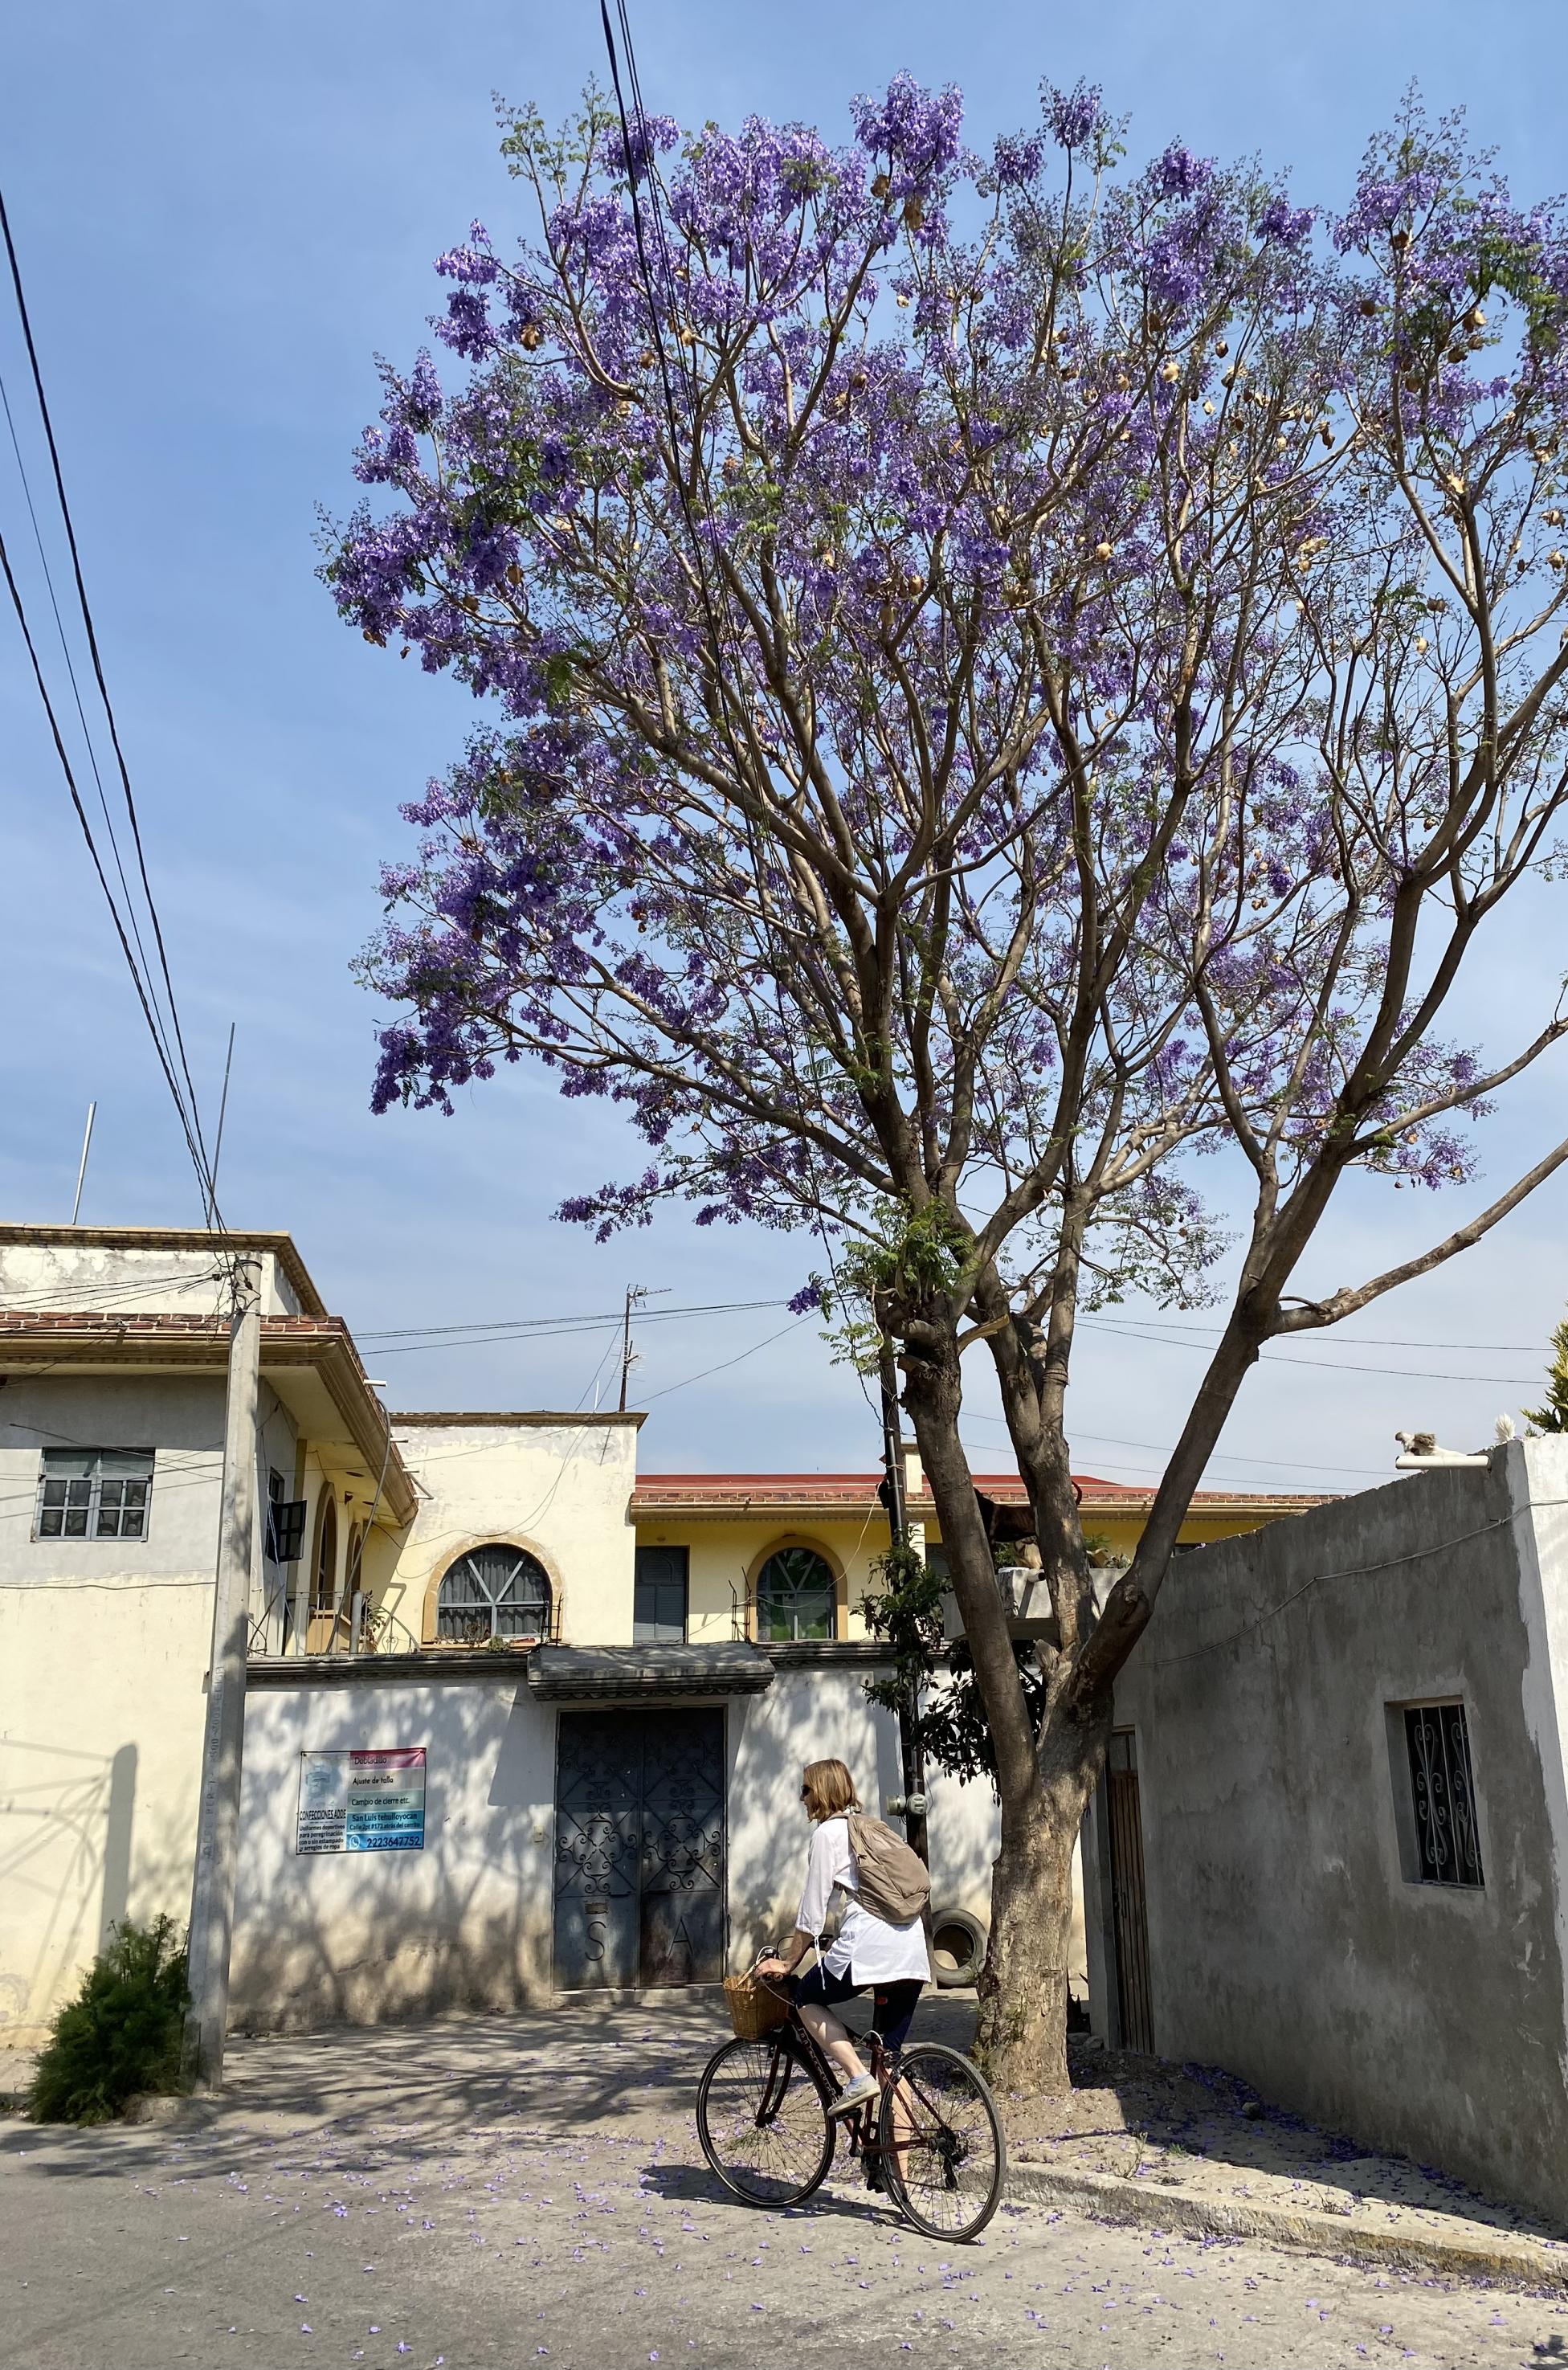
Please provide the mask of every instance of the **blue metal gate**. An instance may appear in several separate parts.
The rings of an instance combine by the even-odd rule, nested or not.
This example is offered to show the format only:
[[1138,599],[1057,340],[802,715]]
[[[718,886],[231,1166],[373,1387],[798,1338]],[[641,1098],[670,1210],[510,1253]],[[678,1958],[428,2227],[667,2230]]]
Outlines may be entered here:
[[724,1714],[719,1710],[615,1710],[560,1713],[558,1729],[554,1944],[555,1987],[565,1990],[673,1986],[718,1980],[723,1974],[725,1938]]

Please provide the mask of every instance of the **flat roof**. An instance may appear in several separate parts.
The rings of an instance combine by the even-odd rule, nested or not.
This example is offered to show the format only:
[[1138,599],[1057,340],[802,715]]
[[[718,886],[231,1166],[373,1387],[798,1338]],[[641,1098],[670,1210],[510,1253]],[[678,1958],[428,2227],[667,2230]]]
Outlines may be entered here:
[[394,1427],[486,1426],[558,1427],[604,1425],[638,1428],[647,1420],[643,1412],[616,1410],[589,1413],[576,1411],[524,1410],[498,1411],[473,1410],[434,1410],[412,1411],[398,1409],[391,1411]]

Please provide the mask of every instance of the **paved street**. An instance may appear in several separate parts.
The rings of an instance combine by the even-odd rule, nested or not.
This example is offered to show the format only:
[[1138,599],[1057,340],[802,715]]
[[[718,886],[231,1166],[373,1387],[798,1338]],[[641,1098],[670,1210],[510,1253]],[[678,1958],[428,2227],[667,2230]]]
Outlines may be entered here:
[[702,2163],[689,2110],[696,2073],[716,2036],[712,2008],[689,2008],[444,2019],[427,2027],[237,2045],[233,2096],[199,2128],[118,2127],[82,2133],[0,2125],[0,2265],[6,2302],[0,2361],[37,2370],[166,2370],[166,2365],[358,2364],[376,2370],[638,2370],[638,2365],[951,2362],[987,2364],[1528,2364],[1568,2360],[1568,2302],[1339,2266],[1253,2244],[1173,2241],[1032,2206],[1005,2206],[979,2247],[945,2249],[918,2238],[862,2191],[841,2183],[795,2214],[757,2215],[723,2201]]

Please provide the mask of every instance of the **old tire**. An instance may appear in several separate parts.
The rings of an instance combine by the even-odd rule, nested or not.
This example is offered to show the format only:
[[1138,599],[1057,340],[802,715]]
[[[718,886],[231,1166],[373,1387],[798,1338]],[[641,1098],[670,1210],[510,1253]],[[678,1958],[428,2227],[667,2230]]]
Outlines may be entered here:
[[979,1919],[962,1910],[946,1910],[933,1916],[930,1952],[933,1980],[941,1990],[971,1986],[976,1983],[985,1960],[989,1930]]

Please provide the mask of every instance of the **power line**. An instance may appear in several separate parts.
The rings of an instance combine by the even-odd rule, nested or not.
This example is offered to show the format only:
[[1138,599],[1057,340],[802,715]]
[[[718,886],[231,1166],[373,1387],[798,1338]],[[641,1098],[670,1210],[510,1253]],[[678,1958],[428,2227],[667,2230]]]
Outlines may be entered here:
[[[1474,1341],[1448,1342],[1414,1339],[1363,1336],[1340,1332],[1336,1327],[1325,1329],[1320,1336],[1298,1334],[1289,1337],[1305,1342],[1316,1338],[1336,1338],[1350,1346],[1431,1349],[1488,1354],[1546,1355],[1542,1343],[1487,1344]],[[1179,1325],[1150,1318],[1115,1318],[1080,1316],[1077,1323],[1100,1329],[1132,1330],[1135,1327],[1159,1335],[1185,1336],[1218,1341],[1222,1336],[1222,1329],[1192,1325]]]
[[650,1405],[656,1400],[746,1360],[810,1320],[809,1313],[734,1357],[649,1395],[645,1404]]
[[78,606],[119,775],[135,851],[136,865],[163,983],[162,1002],[143,945],[134,901],[120,857],[96,750],[72,659],[30,486],[7,397],[4,407],[76,708],[124,897],[124,913],[117,901],[93,834],[8,551],[0,536],[0,562],[71,798],[175,1106],[200,1188],[207,1225],[222,1230],[214,1183],[201,1133],[199,1102],[189,1067],[157,903],[152,889],[132,788],[105,673],[17,257],[4,198],[0,193],[0,236],[4,236],[14,296],[52,466],[55,493],[70,554]]
[[5,1301],[0,1306],[0,1315],[43,1314],[54,1309],[82,1314],[111,1314],[113,1310],[105,1305],[120,1300],[144,1297],[160,1291],[191,1289],[223,1281],[222,1270],[212,1269],[194,1276],[189,1270],[176,1271],[124,1285],[76,1283],[51,1290],[29,1293],[23,1299]]
[[[559,1327],[582,1328],[623,1321],[623,1310],[564,1314],[542,1317],[481,1320],[435,1327],[357,1330],[355,1339],[367,1344],[435,1341],[439,1337],[469,1336],[477,1340],[500,1335],[516,1335],[522,1338]],[[712,1304],[681,1306],[667,1311],[647,1311],[639,1321],[645,1325],[691,1317],[786,1306],[784,1297]]]
[[[0,191],[0,230],[4,236],[15,298],[26,344],[35,394],[47,441],[58,501],[71,555],[74,578],[95,676],[113,748],[136,852],[138,869],[152,925],[197,1142],[201,1144],[197,1096],[188,1062],[162,926],[149,878],[132,783],[105,675],[57,445],[24,291],[17,252],[3,196]],[[198,1173],[211,1192],[212,1180],[203,1148]]]
[[[1259,1352],[1260,1364],[1296,1363],[1319,1372],[1347,1372],[1425,1382],[1488,1385],[1496,1387],[1539,1387],[1540,1375],[1520,1376],[1436,1374],[1426,1369],[1407,1370],[1342,1361],[1322,1360],[1265,1350]],[[1207,1342],[1170,1337],[1121,1325],[1115,1328],[1119,1338],[1144,1341],[1152,1346],[1168,1347],[1210,1356],[1212,1347]],[[1104,1320],[1080,1318],[1080,1324],[1104,1324]]]
[[[1276,1458],[1256,1458],[1231,1452],[1215,1452],[1208,1463],[1240,1463],[1265,1467],[1270,1469],[1311,1472],[1352,1473],[1381,1476],[1384,1468],[1345,1467],[1330,1463],[1303,1464]],[[1124,1445],[1145,1450],[1162,1459],[1171,1455],[1171,1447],[1110,1435],[1100,1435],[1075,1430],[1071,1433],[1072,1440],[1099,1444]],[[965,1423],[977,1423],[1005,1430],[1005,1419],[965,1414],[960,1421]]]

